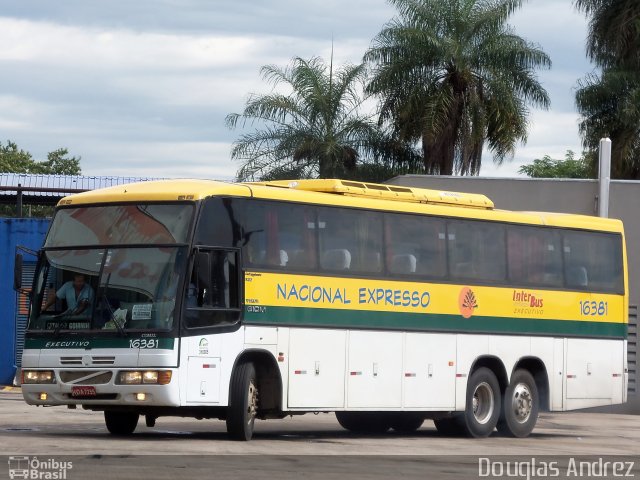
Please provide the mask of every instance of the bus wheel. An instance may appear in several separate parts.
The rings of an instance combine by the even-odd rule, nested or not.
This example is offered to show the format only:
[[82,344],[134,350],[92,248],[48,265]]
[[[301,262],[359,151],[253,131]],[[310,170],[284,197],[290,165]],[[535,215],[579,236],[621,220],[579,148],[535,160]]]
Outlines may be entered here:
[[107,429],[111,434],[123,436],[126,435],[131,435],[135,430],[138,424],[139,416],[137,413],[112,411],[104,411],[105,422]]
[[421,427],[424,422],[424,416],[420,414],[407,413],[403,412],[400,412],[390,415],[390,425],[393,430],[399,433],[411,433],[417,431]]
[[467,387],[466,406],[464,414],[462,418],[466,432],[469,436],[480,438],[489,436],[495,428],[500,417],[501,411],[501,393],[497,379],[494,373],[489,369],[485,367],[481,367],[474,372],[469,379]]
[[235,440],[247,441],[251,439],[253,434],[255,418],[258,411],[258,401],[259,403],[256,373],[253,363],[249,362],[243,362],[237,366],[233,373],[231,380],[229,403],[226,422],[227,430],[230,437]]
[[335,413],[339,424],[345,429],[355,433],[378,434],[384,433],[391,428],[389,416],[383,413],[371,412],[346,412],[340,411]]
[[528,436],[534,428],[537,421],[539,410],[539,397],[537,387],[534,379],[528,371],[523,369],[519,369],[514,372],[510,383],[506,390],[503,403],[503,410],[502,415],[498,424],[498,431],[503,434],[515,437],[523,438]]

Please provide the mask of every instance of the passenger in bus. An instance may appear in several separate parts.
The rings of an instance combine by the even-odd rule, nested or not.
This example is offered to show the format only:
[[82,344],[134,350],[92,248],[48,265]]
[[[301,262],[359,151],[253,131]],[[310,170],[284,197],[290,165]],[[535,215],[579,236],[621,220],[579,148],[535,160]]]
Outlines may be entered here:
[[61,288],[57,290],[55,296],[50,296],[45,305],[43,311],[48,310],[55,303],[56,299],[65,300],[68,309],[64,312],[65,315],[80,316],[78,315],[90,316],[91,312],[91,307],[94,296],[94,291],[88,283],[85,274],[75,273],[72,281],[68,281],[63,284]]

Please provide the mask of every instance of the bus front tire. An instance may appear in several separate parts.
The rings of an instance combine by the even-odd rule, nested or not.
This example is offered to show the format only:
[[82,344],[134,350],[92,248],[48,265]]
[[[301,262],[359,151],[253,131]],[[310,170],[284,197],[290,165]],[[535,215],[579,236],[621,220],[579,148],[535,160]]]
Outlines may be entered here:
[[349,412],[339,411],[335,413],[337,420],[342,427],[347,430],[355,433],[374,434],[381,434],[387,432],[391,426],[390,417],[382,413],[372,412]]
[[480,367],[470,377],[467,385],[466,406],[462,419],[464,427],[468,436],[478,438],[489,437],[496,427],[501,414],[501,393],[498,381],[494,373],[489,369],[485,367]]
[[539,397],[537,387],[533,376],[526,370],[522,369],[518,369],[513,374],[509,385],[505,391],[502,414],[497,426],[499,432],[504,435],[520,438],[527,437],[533,430],[537,421],[539,410]]
[[104,414],[105,422],[107,429],[111,434],[121,436],[131,435],[135,430],[138,424],[139,416],[137,413],[112,411],[105,411]]
[[234,440],[247,441],[251,440],[253,433],[255,420],[258,410],[258,386],[256,372],[253,363],[249,362],[243,362],[236,367],[231,378],[229,404],[227,412],[226,425],[229,436]]

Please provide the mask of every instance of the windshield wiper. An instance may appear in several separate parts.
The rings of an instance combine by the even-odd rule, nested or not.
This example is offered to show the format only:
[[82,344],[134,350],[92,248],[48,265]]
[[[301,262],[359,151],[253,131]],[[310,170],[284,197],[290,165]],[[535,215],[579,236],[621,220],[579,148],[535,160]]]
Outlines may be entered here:
[[127,333],[124,328],[123,328],[115,317],[114,312],[111,307],[108,299],[106,295],[107,294],[103,294],[103,300],[106,304],[108,310],[112,321],[116,327],[120,335],[126,337]]

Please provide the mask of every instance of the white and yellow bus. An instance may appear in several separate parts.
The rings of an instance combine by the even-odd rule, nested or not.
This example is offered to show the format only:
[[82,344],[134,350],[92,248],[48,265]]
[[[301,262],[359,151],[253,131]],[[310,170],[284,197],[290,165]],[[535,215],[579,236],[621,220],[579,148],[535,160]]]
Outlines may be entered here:
[[485,196],[335,180],[314,180],[237,184],[195,180],[177,180],[132,184],[73,195],[61,200],[38,260],[22,364],[22,389],[26,402],[33,405],[70,405],[103,412],[109,432],[121,435],[133,433],[141,415],[151,427],[161,415],[224,419],[231,438],[250,440],[256,420],[310,412],[335,412],[340,425],[355,432],[415,431],[429,417],[440,432],[485,437],[497,430],[518,437],[527,436],[534,428],[539,411],[560,411],[626,402],[627,385],[626,352],[628,309],[626,257],[622,222],[584,216],[500,211]]

